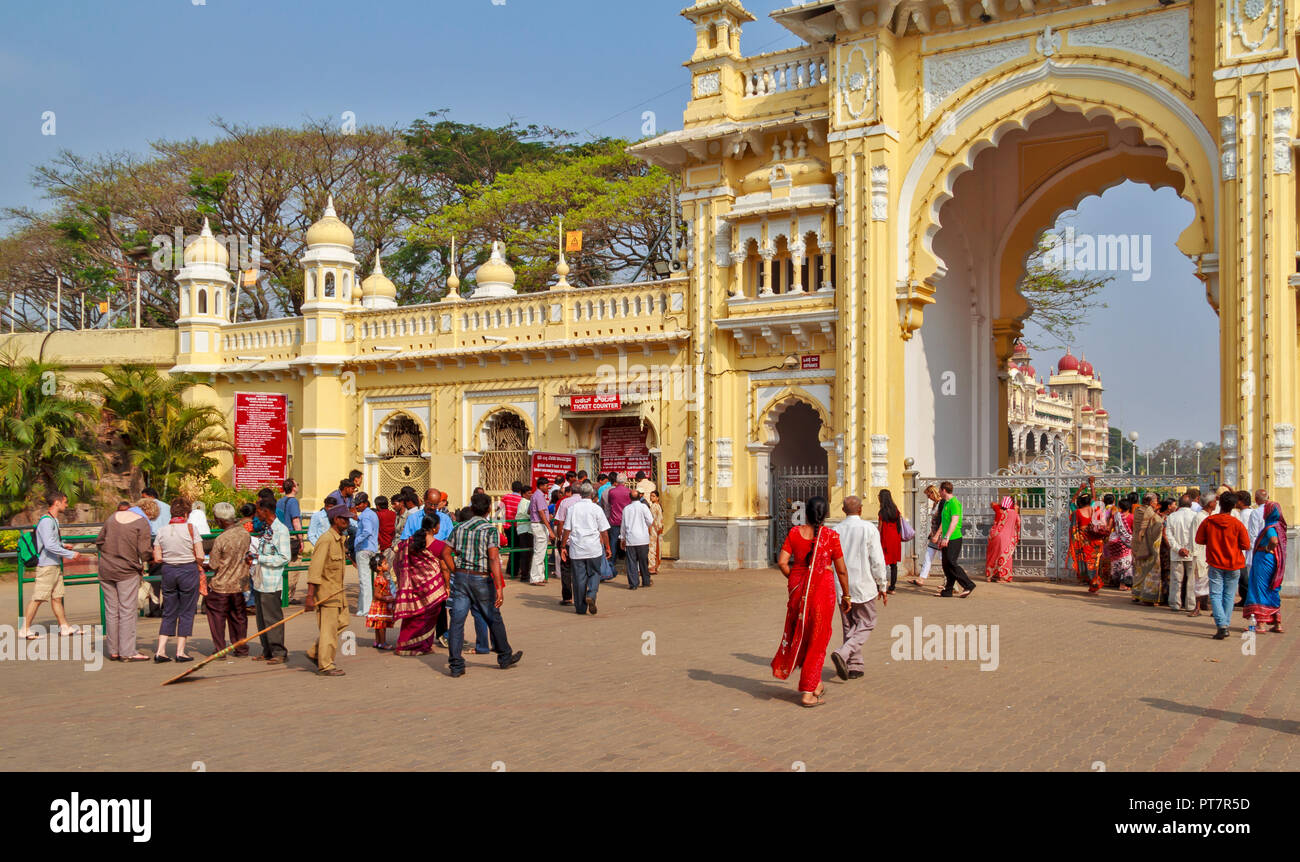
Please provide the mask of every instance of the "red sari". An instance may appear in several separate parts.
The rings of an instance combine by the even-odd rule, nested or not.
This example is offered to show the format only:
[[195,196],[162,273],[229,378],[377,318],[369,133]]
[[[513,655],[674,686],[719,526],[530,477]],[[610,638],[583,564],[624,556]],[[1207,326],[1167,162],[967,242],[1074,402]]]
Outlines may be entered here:
[[[788,580],[789,594],[784,632],[779,649],[771,664],[774,677],[786,680],[796,668],[801,668],[799,692],[815,692],[820,683],[827,650],[832,633],[832,621],[836,615],[836,593],[833,561],[843,557],[838,534],[825,526],[816,531],[816,542],[801,535],[799,527],[793,527],[788,535],[782,549],[790,554],[791,574]],[[805,563],[811,550],[813,557],[811,567]]]
[[437,621],[444,602],[448,599],[448,588],[441,567],[440,557],[445,544],[428,536],[424,552],[417,553],[412,546],[414,538],[403,540],[396,546],[395,567],[398,577],[398,589],[393,615],[401,624],[396,652],[400,656],[417,656],[430,654],[434,648]]
[[1100,563],[1105,537],[1093,535],[1090,529],[1094,513],[1094,505],[1074,511],[1070,519],[1070,537],[1068,549],[1069,566],[1075,571],[1079,582],[1090,584],[1090,592],[1099,592],[1103,587],[1100,569]]
[[1000,503],[994,503],[995,519],[989,535],[986,559],[986,582],[1012,582],[1014,554],[1021,537],[1021,523],[1019,510],[1013,506],[1005,510]]

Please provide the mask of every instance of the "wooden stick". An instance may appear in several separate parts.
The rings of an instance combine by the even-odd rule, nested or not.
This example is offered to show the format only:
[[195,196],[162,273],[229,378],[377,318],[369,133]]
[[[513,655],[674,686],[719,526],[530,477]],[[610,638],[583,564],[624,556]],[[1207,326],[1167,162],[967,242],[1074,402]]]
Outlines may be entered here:
[[[226,657],[238,648],[304,614],[310,612],[306,607],[299,611],[264,629],[249,636],[204,659],[182,673],[162,683],[161,686],[166,686],[177,682],[195,672],[206,665],[218,659]],[[340,590],[323,600],[316,602],[317,606],[338,596],[343,595],[344,590]]]

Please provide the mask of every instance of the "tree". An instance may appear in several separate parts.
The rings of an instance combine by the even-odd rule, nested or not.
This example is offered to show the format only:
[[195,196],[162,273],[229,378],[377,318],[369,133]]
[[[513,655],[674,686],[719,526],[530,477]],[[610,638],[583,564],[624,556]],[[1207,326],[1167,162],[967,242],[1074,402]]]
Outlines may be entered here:
[[1050,343],[1029,343],[1030,348],[1042,350],[1072,346],[1074,333],[1091,312],[1108,306],[1097,297],[1101,290],[1112,281],[1113,277],[1100,277],[1075,273],[1057,261],[1059,238],[1051,230],[1043,233],[1026,263],[1026,272],[1018,288],[1032,309],[1027,319],[1037,325],[1054,342]]
[[566,228],[584,231],[584,252],[570,261],[570,281],[578,286],[607,283],[630,277],[659,251],[670,221],[669,176],[659,168],[648,166],[626,153],[627,141],[606,139],[570,148],[496,177],[494,181],[477,188],[461,187],[462,198],[434,213],[407,235],[409,244],[441,242],[454,235],[477,251],[476,263],[483,262],[493,240],[503,240],[517,276],[516,289],[522,293],[544,289],[552,277],[557,260],[557,226],[562,217]]
[[126,446],[132,465],[141,471],[145,484],[154,486],[164,497],[180,490],[182,482],[206,476],[218,463],[215,453],[234,451],[222,412],[211,405],[185,404],[184,397],[197,380],[183,375],[163,377],[152,366],[125,365],[102,369],[102,379],[87,384],[87,391],[102,399],[104,411]]
[[99,460],[93,435],[98,423],[98,411],[95,405],[59,382],[58,375],[62,369],[59,365],[5,356],[0,361],[0,520],[5,520],[38,503],[46,491],[57,490],[67,494],[71,502],[78,502],[91,492],[99,472]]

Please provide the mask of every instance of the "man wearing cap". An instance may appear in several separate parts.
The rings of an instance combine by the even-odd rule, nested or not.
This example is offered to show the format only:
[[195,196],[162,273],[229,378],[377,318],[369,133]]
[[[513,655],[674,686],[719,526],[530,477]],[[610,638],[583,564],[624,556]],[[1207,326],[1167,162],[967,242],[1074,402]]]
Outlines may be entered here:
[[378,552],[379,519],[376,513],[371,507],[368,495],[362,491],[357,493],[352,497],[353,506],[357,514],[357,530],[353,546],[360,587],[356,615],[365,617],[369,610],[373,593],[373,581],[370,565],[371,558]]
[[[206,567],[210,581],[205,607],[215,652],[226,648],[226,635],[228,630],[231,644],[245,639],[247,629],[244,595],[249,583],[248,555],[252,537],[237,515],[234,506],[227,502],[218,502],[213,511],[220,533],[213,542]],[[245,658],[250,654],[246,644],[234,650],[234,657]]]
[[533,540],[533,554],[530,575],[530,584],[536,586],[546,583],[545,570],[548,544],[552,536],[549,508],[549,499],[552,482],[549,477],[543,476],[538,478],[536,488],[530,499],[528,513]]
[[318,641],[308,649],[307,656],[317,665],[319,675],[334,677],[341,676],[345,673],[334,664],[340,634],[349,627],[344,592],[344,577],[346,562],[344,539],[350,525],[351,511],[347,505],[337,505],[327,512],[332,527],[321,539],[314,550],[308,574],[308,592],[303,608],[317,611]]

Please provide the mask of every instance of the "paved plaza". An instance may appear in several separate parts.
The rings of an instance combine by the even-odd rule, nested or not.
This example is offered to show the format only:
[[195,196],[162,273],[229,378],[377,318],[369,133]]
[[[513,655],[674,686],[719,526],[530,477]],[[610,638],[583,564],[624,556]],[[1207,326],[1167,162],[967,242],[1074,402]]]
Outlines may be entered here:
[[[446,652],[418,660],[379,653],[356,618],[357,654],[341,658],[347,677],[316,677],[302,653],[314,637],[314,616],[288,624],[289,667],[264,668],[246,659],[213,662],[192,682],[161,688],[177,665],[107,663],[95,673],[74,662],[0,661],[0,690],[6,713],[0,733],[0,770],[140,770],[767,770],[1297,770],[1300,762],[1300,634],[1261,634],[1255,656],[1243,655],[1241,639],[1213,642],[1211,619],[1138,606],[1113,590],[1092,598],[1080,587],[1047,583],[983,584],[968,600],[942,599],[901,584],[866,649],[867,678],[843,684],[826,663],[827,705],[809,711],[796,706],[795,683],[773,680],[768,665],[779,639],[786,593],[779,573],[675,571],[666,565],[652,588],[631,593],[620,581],[601,587],[598,617],[579,617],[558,604],[560,586],[509,585],[504,613],[512,645],[526,654],[518,668],[500,672],[491,656],[470,656],[468,675],[455,681],[446,675]],[[998,625],[998,667],[981,672],[978,661],[893,661],[890,630],[919,616],[925,624]],[[95,589],[70,588],[72,622],[96,623]],[[12,579],[0,586],[0,608],[7,626],[16,622],[16,587]],[[141,620],[140,646],[151,652],[158,619]],[[198,618],[194,654],[209,650],[206,621]]]

